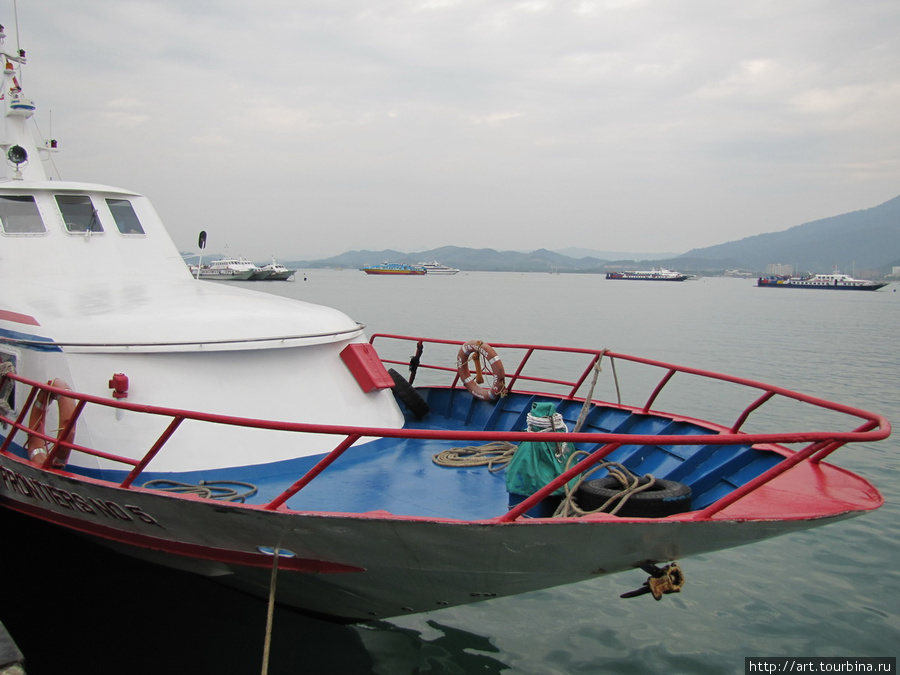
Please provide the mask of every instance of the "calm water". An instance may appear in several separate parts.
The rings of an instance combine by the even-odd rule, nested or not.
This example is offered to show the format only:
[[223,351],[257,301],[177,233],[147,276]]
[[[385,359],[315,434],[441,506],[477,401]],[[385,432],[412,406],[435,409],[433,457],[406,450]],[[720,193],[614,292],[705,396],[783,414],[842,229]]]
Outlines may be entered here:
[[[900,497],[900,431],[888,441],[838,451],[833,462],[864,475],[880,488],[888,504],[864,517],[763,543],[681,561],[688,582],[683,592],[655,602],[647,596],[626,601],[617,596],[641,585],[645,575],[637,571],[552,590],[363,626],[345,627],[309,620],[285,609],[276,612],[269,672],[281,674],[658,673],[741,673],[745,656],[898,656],[900,641]],[[357,271],[309,270],[294,283],[257,283],[247,287],[338,307],[374,331],[463,339],[602,347],[770,382],[884,414],[900,429],[900,355],[895,338],[900,322],[900,295],[895,284],[877,293],[839,293],[755,288],[752,280],[704,279],[677,284],[611,281],[592,275],[477,273],[417,278],[369,277]],[[4,513],[3,590],[0,617],[26,655],[29,673],[260,673],[266,604],[190,575],[156,568],[109,553],[55,529]],[[712,411],[727,402],[704,399]]]

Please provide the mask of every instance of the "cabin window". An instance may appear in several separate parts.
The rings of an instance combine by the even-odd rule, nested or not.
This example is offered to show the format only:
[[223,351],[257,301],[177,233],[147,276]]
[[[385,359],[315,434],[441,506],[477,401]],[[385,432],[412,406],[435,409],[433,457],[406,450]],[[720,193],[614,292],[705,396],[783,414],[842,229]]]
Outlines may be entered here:
[[125,234],[144,234],[143,228],[135,213],[131,202],[125,199],[119,199],[107,198],[106,202],[112,214],[120,233]]
[[46,229],[39,212],[33,196],[1,196],[0,201],[0,226],[5,234],[34,234],[45,233]]
[[79,195],[57,195],[56,200],[63,217],[67,231],[71,233],[90,233],[103,232],[103,229],[89,196]]

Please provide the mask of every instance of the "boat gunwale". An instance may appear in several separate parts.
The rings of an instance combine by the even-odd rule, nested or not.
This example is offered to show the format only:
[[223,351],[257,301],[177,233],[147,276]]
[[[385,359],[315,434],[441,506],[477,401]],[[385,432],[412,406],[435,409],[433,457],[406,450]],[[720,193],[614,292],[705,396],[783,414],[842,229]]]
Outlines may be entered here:
[[[760,389],[766,393],[748,406],[731,428],[711,422],[694,420],[713,433],[676,435],[599,432],[556,432],[557,441],[581,442],[601,446],[587,458],[508,512],[487,520],[465,520],[428,517],[420,518],[376,512],[372,517],[390,517],[405,520],[496,523],[516,521],[532,504],[577,474],[596,464],[620,445],[754,445],[781,454],[784,459],[754,479],[702,509],[669,518],[677,520],[705,520],[802,462],[817,464],[826,456],[849,442],[877,441],[887,437],[891,431],[889,422],[882,416],[771,385],[739,377],[601,350],[497,343],[499,349],[525,349],[527,354],[509,381],[510,389],[517,380],[559,381],[522,375],[525,362],[536,349],[590,355],[591,364],[579,380],[571,384],[573,388],[566,396],[552,395],[556,399],[584,402],[574,395],[602,355],[663,368],[667,373],[643,407],[610,404],[622,410],[647,414],[655,397],[675,372],[689,373]],[[64,390],[14,374],[5,376],[31,388],[16,420],[0,418],[14,427],[0,449],[0,453],[30,466],[34,466],[8,450],[17,431],[31,432],[24,422],[38,390],[75,399],[80,407],[90,404],[171,418],[169,428],[140,460],[136,460],[84,447],[48,436],[44,439],[54,444],[46,461],[38,470],[57,473],[99,485],[158,494],[155,490],[136,487],[132,484],[162,448],[170,433],[184,420],[279,431],[343,436],[343,440],[286,490],[266,504],[232,504],[239,508],[286,513],[325,514],[319,511],[296,511],[286,506],[287,501],[313,480],[358,440],[384,438],[477,442],[533,440],[533,431],[463,431],[440,429],[362,427],[255,419],[134,403]],[[776,394],[865,420],[853,431],[820,431],[761,433],[740,432],[739,427],[749,414]],[[128,476],[118,483],[49,467],[61,447],[131,466]],[[425,339],[376,333],[370,338],[394,338],[411,341]],[[805,449],[793,451],[779,445],[809,443]],[[434,387],[462,392],[457,374],[451,387]],[[437,344],[462,345],[462,341],[430,339]],[[675,414],[659,413],[672,420],[688,420],[692,418]],[[343,517],[357,517],[361,514],[340,512]],[[177,495],[181,498],[204,499],[200,497]],[[536,392],[516,391],[526,395]],[[606,520],[601,516],[590,520]]]

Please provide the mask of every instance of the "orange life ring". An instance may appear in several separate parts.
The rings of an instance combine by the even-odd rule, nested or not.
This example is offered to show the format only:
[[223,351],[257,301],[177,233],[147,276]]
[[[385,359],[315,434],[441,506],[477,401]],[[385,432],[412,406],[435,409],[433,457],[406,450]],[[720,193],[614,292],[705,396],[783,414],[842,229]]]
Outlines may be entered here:
[[[45,435],[45,418],[48,405],[55,400],[57,404],[59,416],[57,436],[63,433],[71,421],[75,411],[76,404],[74,399],[41,390],[37,395],[32,407],[28,425],[35,434],[29,434],[26,444],[29,459],[42,467],[49,453],[46,440],[40,436]],[[61,467],[66,465],[71,449],[63,447],[57,454],[54,460],[54,466]],[[70,386],[63,380],[57,378],[47,383],[51,386],[62,389],[71,390]],[[74,439],[74,425],[67,439],[61,439],[70,441]]]
[[[471,340],[462,345],[457,355],[457,371],[460,379],[467,390],[475,397],[488,401],[495,401],[499,398],[506,395],[505,380],[505,372],[502,362],[493,347],[481,341]],[[490,388],[486,389],[479,385],[483,383],[481,358],[485,367],[489,367],[494,379]],[[476,374],[470,373],[468,363],[470,358],[474,361],[476,368]]]

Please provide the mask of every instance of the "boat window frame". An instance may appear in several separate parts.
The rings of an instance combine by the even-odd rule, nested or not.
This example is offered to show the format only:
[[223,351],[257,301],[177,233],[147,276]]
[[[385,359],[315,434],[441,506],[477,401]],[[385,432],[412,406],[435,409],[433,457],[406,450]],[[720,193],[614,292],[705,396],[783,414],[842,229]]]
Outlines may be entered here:
[[[43,229],[39,230],[11,230],[7,228],[7,221],[8,215],[0,214],[0,233],[6,236],[46,236],[48,233],[48,228],[35,195],[31,194],[2,194],[0,197],[0,213],[4,209],[3,204],[8,200],[14,203],[31,203],[34,208],[34,213],[27,216],[37,215],[37,222],[39,222]],[[23,214],[16,214],[16,219],[21,218]]]
[[[54,192],[52,200],[59,212],[64,229],[67,234],[78,236],[89,236],[106,233],[98,211],[91,195],[78,192]],[[71,221],[76,227],[82,225],[76,220],[70,221],[70,218],[84,218],[83,214],[73,214],[70,210],[67,214],[60,200],[85,200],[90,205],[91,213],[88,223],[84,224],[84,229],[73,229],[70,225]],[[69,206],[77,206],[73,201]],[[83,201],[77,207],[83,205]]]
[[[123,196],[104,196],[103,201],[120,235],[127,237],[146,237],[147,235],[143,223],[138,215],[135,205],[131,200]],[[125,231],[121,228],[126,223],[118,218],[111,202],[124,203],[128,205],[131,211],[134,221],[139,228],[139,231]]]

